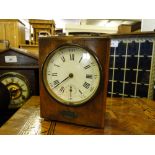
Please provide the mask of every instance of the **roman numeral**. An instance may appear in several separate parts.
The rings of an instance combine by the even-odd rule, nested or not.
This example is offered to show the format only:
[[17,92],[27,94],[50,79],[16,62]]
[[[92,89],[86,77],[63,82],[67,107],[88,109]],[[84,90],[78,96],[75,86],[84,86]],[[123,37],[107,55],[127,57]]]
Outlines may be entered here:
[[59,84],[59,82],[60,81],[56,80],[53,82],[55,86]]
[[64,93],[65,89],[63,86],[60,88],[60,92],[63,93]]
[[55,64],[54,65],[54,66],[59,67],[61,67],[59,65]]
[[74,54],[70,54],[70,60],[73,61],[74,61]]
[[98,79],[96,78],[100,75],[94,75],[94,79]]
[[64,63],[65,61],[65,59],[63,55],[61,58],[61,59]]
[[88,65],[83,68],[87,69],[91,67],[92,66]]
[[83,95],[82,91],[79,89],[80,94]]
[[79,64],[81,62],[82,58],[82,56],[79,61]]
[[93,78],[92,74],[86,74],[86,78],[91,79]]
[[83,88],[84,86],[87,90],[90,86],[90,84],[86,82],[83,84]]
[[52,76],[57,76],[57,73],[52,73]]
[[71,48],[70,50],[69,48],[69,52],[75,52],[75,49]]

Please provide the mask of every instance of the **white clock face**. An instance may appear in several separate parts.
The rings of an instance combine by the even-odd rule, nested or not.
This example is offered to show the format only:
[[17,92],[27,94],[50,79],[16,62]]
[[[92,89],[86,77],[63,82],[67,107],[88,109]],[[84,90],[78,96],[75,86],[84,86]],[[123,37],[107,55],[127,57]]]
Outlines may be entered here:
[[50,95],[60,102],[67,105],[79,105],[84,103],[93,97],[97,90],[99,86],[100,80],[100,67],[97,61],[96,57],[86,50],[80,47],[73,45],[71,46],[64,46],[56,50],[49,55],[46,60],[43,67],[43,81]]
[[1,77],[1,82],[6,86],[10,93],[11,101],[9,102],[11,102],[9,106],[9,108],[19,108],[29,97],[30,93],[30,89],[27,82],[22,75],[14,72],[10,72],[3,74]]

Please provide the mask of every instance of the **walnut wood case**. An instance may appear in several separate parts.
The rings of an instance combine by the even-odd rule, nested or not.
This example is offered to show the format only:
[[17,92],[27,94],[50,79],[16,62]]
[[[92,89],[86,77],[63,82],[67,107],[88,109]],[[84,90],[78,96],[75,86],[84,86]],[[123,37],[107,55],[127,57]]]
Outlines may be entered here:
[[[8,72],[14,72],[22,74],[23,76],[27,78],[30,84],[31,90],[31,95],[39,95],[39,77],[38,57],[34,55],[31,53],[25,52],[19,49],[13,48],[9,48],[3,51],[0,51],[0,75],[1,75]],[[7,56],[16,56],[17,58],[17,62],[11,63],[6,63],[5,61],[5,57]]]
[[[41,117],[42,117],[49,120],[53,120],[67,122],[82,125],[95,127],[99,128],[103,128],[104,126],[104,118],[106,103],[107,89],[108,73],[109,57],[110,43],[110,39],[105,37],[88,37],[62,36],[53,37],[39,38],[39,65],[40,87],[40,105]],[[102,69],[101,74],[101,82],[98,90],[95,96],[90,100],[84,104],[79,106],[72,106],[64,105],[60,103],[50,96],[45,87],[44,82],[43,84],[42,68],[45,61],[48,55],[56,49],[61,46],[66,44],[76,44],[84,48],[90,49],[94,52],[98,59]]]
[[[31,92],[30,96],[35,95],[39,95],[39,72],[38,61],[38,57],[37,57],[31,53],[23,51],[19,49],[15,48],[7,48],[6,50],[0,51],[0,76],[1,76],[6,73],[11,72],[19,73],[20,74],[24,76],[28,81],[30,85]],[[0,126],[6,122],[19,108],[18,106],[18,108],[8,109],[6,110],[1,113],[0,122]],[[5,59],[6,56],[14,56],[17,58],[17,62],[6,62]]]

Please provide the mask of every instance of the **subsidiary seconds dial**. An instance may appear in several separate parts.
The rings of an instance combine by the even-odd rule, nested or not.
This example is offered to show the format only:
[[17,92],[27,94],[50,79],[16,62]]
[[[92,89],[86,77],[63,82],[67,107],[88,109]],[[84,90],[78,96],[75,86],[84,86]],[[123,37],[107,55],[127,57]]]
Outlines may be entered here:
[[42,69],[43,79],[44,84],[49,94],[54,98],[61,103],[68,105],[80,105],[88,101],[94,96],[96,92],[99,87],[100,81],[100,69],[101,71],[100,65],[97,59],[92,51],[83,48],[76,45],[66,45],[61,47],[50,53],[46,59]]

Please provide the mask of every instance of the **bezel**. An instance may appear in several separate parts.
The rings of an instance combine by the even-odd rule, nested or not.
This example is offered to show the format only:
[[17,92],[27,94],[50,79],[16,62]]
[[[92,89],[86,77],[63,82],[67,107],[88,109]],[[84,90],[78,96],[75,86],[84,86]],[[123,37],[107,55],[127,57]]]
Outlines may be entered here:
[[[10,77],[15,77],[21,79],[23,82],[24,80],[24,82],[26,85],[28,89],[28,95],[26,99],[24,100],[25,101],[19,104],[14,107],[14,105],[12,104],[9,105],[10,108],[18,108],[23,105],[24,102],[27,101],[31,94],[31,87],[29,81],[26,79],[27,78],[19,73],[15,72],[7,72],[3,74],[0,76],[0,81],[2,81],[6,78],[8,77],[12,78]],[[19,86],[15,83],[13,83],[13,84]],[[16,100],[18,99],[13,99]]]
[[[98,58],[97,57],[95,53],[96,52],[94,52],[90,49],[86,47],[76,44],[68,43],[64,44],[63,44],[50,52],[49,53],[45,59],[44,63],[42,64],[41,71],[42,74],[41,74],[44,87],[48,94],[55,100],[59,103],[64,104],[62,105],[73,106],[78,106],[82,105],[86,103],[90,100],[93,99],[96,94],[99,90],[103,80],[101,74],[102,76],[102,68]],[[85,50],[91,54],[94,58],[96,61],[98,65],[100,77],[99,83],[98,87],[93,95],[89,95],[91,96],[87,98],[81,102],[74,104],[74,102],[69,102],[62,99],[54,93],[53,92],[49,86],[47,80],[46,71],[47,73],[47,67],[49,62],[56,52],[58,52],[59,49],[63,49],[67,47],[76,47],[81,48]]]

